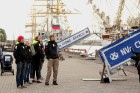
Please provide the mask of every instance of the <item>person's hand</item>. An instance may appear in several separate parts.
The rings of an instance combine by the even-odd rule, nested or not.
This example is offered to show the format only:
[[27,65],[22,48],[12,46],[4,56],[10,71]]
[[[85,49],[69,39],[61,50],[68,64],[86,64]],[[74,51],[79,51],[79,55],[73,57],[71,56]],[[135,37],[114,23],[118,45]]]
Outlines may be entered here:
[[46,59],[49,60],[49,57],[46,56]]
[[61,57],[62,55],[62,53],[60,52],[58,52],[58,57]]

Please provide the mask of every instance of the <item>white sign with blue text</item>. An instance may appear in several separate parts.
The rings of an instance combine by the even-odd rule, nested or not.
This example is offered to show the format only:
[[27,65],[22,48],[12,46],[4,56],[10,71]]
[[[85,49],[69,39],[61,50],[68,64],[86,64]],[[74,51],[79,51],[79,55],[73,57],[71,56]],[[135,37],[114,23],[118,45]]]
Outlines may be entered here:
[[77,42],[85,38],[90,35],[90,32],[89,28],[87,28],[83,30],[78,32],[78,33],[75,34],[57,43],[58,45],[58,51],[59,51],[65,48],[70,46],[76,42]]
[[101,57],[102,61],[107,63],[109,67],[110,70],[115,68],[125,63],[126,61],[127,63],[129,59],[130,61],[130,57],[134,55],[131,51],[131,49],[132,47],[134,51],[140,52],[140,30],[138,30],[130,34],[126,37],[121,38],[121,39],[116,41],[109,45],[105,47],[100,50],[99,49],[99,54]]

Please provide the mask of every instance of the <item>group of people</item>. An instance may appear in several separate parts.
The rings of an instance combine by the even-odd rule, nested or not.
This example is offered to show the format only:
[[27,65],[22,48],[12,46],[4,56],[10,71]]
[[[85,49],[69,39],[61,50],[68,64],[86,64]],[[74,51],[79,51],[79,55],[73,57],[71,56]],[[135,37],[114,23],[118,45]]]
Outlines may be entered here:
[[[23,36],[19,36],[17,40],[18,41],[14,48],[14,52],[13,53],[15,59],[16,67],[17,65],[16,80],[17,88],[27,88],[27,85],[37,82],[35,83],[42,83],[41,80],[42,79],[41,70],[44,62],[44,58],[47,58],[48,62],[47,67],[47,74],[46,78],[45,85],[49,85],[50,78],[51,76],[52,70],[53,68],[53,85],[58,85],[57,80],[58,71],[59,61],[59,56],[60,54],[57,49],[57,42],[56,44],[54,35],[51,35],[50,38],[50,40],[46,46],[44,46],[42,41],[40,37],[41,36],[36,36],[32,43],[32,44],[28,41],[24,41],[24,37]],[[33,51],[35,52],[33,55]]]
[[[40,36],[36,36],[32,43],[32,44],[28,41],[24,41],[24,37],[23,36],[19,36],[17,40],[18,41],[16,45],[15,46],[13,54],[15,58],[15,62],[17,66],[16,79],[17,88],[27,88],[26,84],[27,85],[31,84],[35,82],[39,83],[43,83],[41,81],[42,78],[41,71],[44,61],[44,60],[46,57],[48,61],[47,68],[47,74],[45,82],[45,85],[49,85],[49,83],[52,71],[53,69],[53,85],[58,85],[57,80],[58,73],[59,61],[59,57],[63,55],[62,54],[58,52],[57,43],[56,44],[54,35],[51,35],[50,38],[50,42],[49,40],[46,46],[44,46],[42,41],[41,40]],[[130,58],[136,61],[136,65],[135,66],[137,67],[139,76],[139,81],[140,79],[140,62],[139,64],[140,57],[139,53],[133,51],[133,49],[132,48],[132,53],[133,53],[137,56],[133,56]],[[34,56],[33,54],[33,48],[35,52]]]

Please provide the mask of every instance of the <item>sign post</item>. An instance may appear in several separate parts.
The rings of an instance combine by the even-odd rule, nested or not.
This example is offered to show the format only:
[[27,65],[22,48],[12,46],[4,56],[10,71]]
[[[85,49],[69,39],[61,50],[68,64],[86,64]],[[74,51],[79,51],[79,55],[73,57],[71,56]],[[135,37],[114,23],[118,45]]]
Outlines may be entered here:
[[89,28],[87,28],[83,30],[76,33],[77,34],[72,35],[69,37],[57,43],[58,45],[58,51],[60,51],[66,48],[67,47],[69,47],[77,42],[79,42],[79,41],[84,39],[90,35],[90,31]]
[[[108,79],[109,77],[109,81],[110,83],[113,79],[112,80],[111,75],[114,75],[111,72],[115,69],[116,69],[129,61],[130,61],[130,57],[134,55],[131,51],[132,47],[135,51],[140,52],[140,30],[136,30],[138,31],[135,31],[131,33],[127,36],[120,39],[106,46],[99,50],[99,53],[101,60],[105,65],[104,67],[106,67],[107,73]],[[118,79],[121,80],[125,80],[123,79]],[[124,74],[126,75],[125,72]],[[102,75],[101,77],[103,78]],[[102,73],[104,73],[103,71]]]

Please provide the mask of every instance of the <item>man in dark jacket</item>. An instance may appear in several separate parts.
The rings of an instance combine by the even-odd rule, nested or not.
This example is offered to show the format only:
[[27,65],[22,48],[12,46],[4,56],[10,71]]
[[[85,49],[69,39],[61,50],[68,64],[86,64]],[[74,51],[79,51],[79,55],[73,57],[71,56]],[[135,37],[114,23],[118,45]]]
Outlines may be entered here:
[[137,52],[132,49],[131,48],[132,53],[136,55],[134,56],[132,56],[131,59],[135,60],[135,66],[136,68],[140,60],[140,52]]
[[36,54],[33,56],[33,63],[32,61],[33,65],[33,70],[32,74],[34,75],[32,75],[33,81],[31,82],[36,82],[35,79],[35,74],[36,72],[37,82],[38,83],[42,83],[40,80],[40,72],[39,74],[40,70],[39,68],[40,66],[40,62],[42,53],[40,52],[42,52],[41,47],[40,40],[41,40],[39,36],[36,36],[34,42],[33,43]]
[[31,46],[28,40],[27,42],[26,40],[25,44],[26,58],[25,67],[26,67],[25,71],[25,75],[24,80],[25,85],[31,84],[31,82],[29,82],[29,76],[31,72],[31,68],[32,56],[30,46]]
[[46,53],[45,53],[48,60],[48,65],[47,66],[48,70],[47,68],[47,73],[45,85],[49,85],[50,75],[51,77],[52,67],[53,69],[53,85],[58,85],[57,82],[58,69],[59,63],[58,57],[57,44],[55,41],[55,38],[52,34],[50,37],[50,41],[48,43],[47,50],[46,48]]
[[25,69],[25,65],[26,57],[25,52],[24,37],[23,36],[19,36],[18,38],[18,42],[20,42],[15,46],[14,53],[15,54],[13,54],[16,60],[17,69],[16,78],[17,88],[26,88],[23,84],[23,80],[25,73],[24,74]]
[[140,52],[136,52],[132,49],[131,48],[132,53],[136,55],[134,56],[132,56],[131,59],[135,60],[136,64],[135,62],[135,67],[137,67],[139,78],[139,83],[140,81],[140,61],[139,63],[140,59]]

